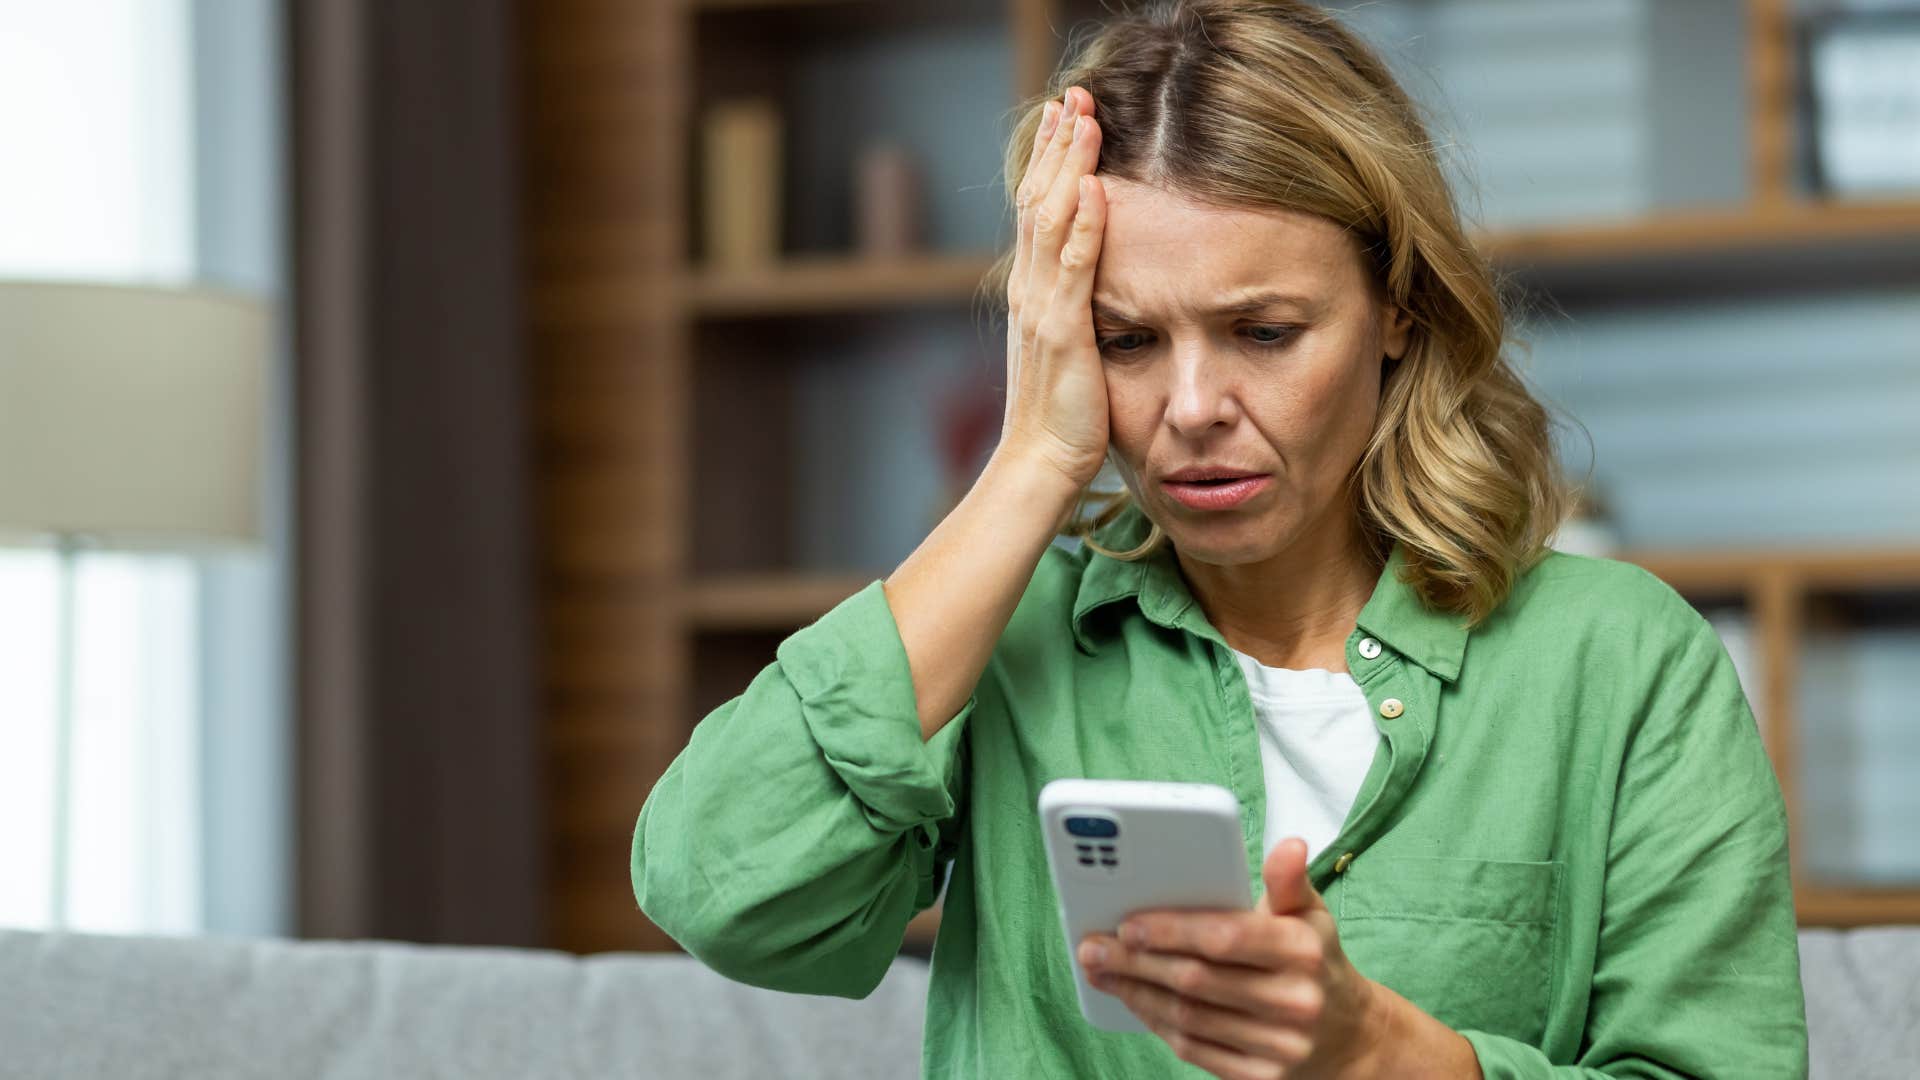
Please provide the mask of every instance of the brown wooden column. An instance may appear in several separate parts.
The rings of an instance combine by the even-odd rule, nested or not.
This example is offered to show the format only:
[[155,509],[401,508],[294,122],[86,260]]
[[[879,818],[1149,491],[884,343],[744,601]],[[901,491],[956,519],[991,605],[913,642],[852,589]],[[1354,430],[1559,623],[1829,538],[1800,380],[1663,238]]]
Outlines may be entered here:
[[639,913],[628,877],[634,822],[652,783],[682,746],[687,655],[673,604],[685,565],[688,379],[675,287],[683,250],[684,24],[677,3],[601,0],[524,0],[521,12],[529,358],[535,415],[545,750],[553,796],[550,842],[551,937],[557,946],[577,950],[675,947]]

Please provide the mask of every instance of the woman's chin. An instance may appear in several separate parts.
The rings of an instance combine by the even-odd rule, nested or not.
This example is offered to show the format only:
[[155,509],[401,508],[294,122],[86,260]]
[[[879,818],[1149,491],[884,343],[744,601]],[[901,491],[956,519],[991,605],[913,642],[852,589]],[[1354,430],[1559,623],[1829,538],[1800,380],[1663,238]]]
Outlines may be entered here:
[[1207,564],[1226,565],[1261,561],[1269,557],[1277,547],[1283,526],[1266,515],[1198,514],[1189,512],[1168,514],[1160,519],[1172,546],[1184,556]]

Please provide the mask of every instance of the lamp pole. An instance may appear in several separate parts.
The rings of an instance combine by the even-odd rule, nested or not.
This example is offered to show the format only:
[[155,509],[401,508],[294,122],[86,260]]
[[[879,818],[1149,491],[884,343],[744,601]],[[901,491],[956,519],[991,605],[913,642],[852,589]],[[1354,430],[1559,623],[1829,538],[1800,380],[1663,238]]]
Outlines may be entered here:
[[80,538],[72,533],[60,533],[54,539],[58,563],[56,630],[56,705],[54,723],[53,819],[50,929],[59,930],[67,925],[71,819],[72,749],[75,709],[75,657],[77,646],[75,591]]

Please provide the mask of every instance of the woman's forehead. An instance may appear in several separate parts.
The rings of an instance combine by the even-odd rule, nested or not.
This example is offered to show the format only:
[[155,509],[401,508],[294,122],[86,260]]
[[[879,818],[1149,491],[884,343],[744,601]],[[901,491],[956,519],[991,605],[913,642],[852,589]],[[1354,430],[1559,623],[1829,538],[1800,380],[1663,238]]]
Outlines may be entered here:
[[1328,295],[1351,287],[1361,270],[1354,243],[1338,225],[1316,215],[1281,209],[1231,209],[1199,205],[1158,188],[1122,181],[1107,181],[1108,210],[1094,292],[1096,308],[1116,317],[1157,317],[1176,313],[1199,319],[1246,310],[1322,303]]

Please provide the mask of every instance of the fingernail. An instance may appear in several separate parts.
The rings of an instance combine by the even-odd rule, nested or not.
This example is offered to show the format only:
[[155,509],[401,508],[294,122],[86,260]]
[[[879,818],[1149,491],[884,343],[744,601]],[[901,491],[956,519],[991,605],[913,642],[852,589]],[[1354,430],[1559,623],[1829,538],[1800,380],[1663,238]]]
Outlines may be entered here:
[[1085,116],[1076,116],[1075,119],[1072,132],[1072,138],[1077,140],[1082,135],[1085,124]]
[[1088,942],[1082,945],[1080,952],[1082,963],[1088,965],[1096,965],[1103,964],[1106,959],[1106,949],[1102,945],[1092,942]]
[[1060,107],[1057,102],[1049,102],[1044,109],[1041,130],[1046,133],[1051,133],[1058,118]]

